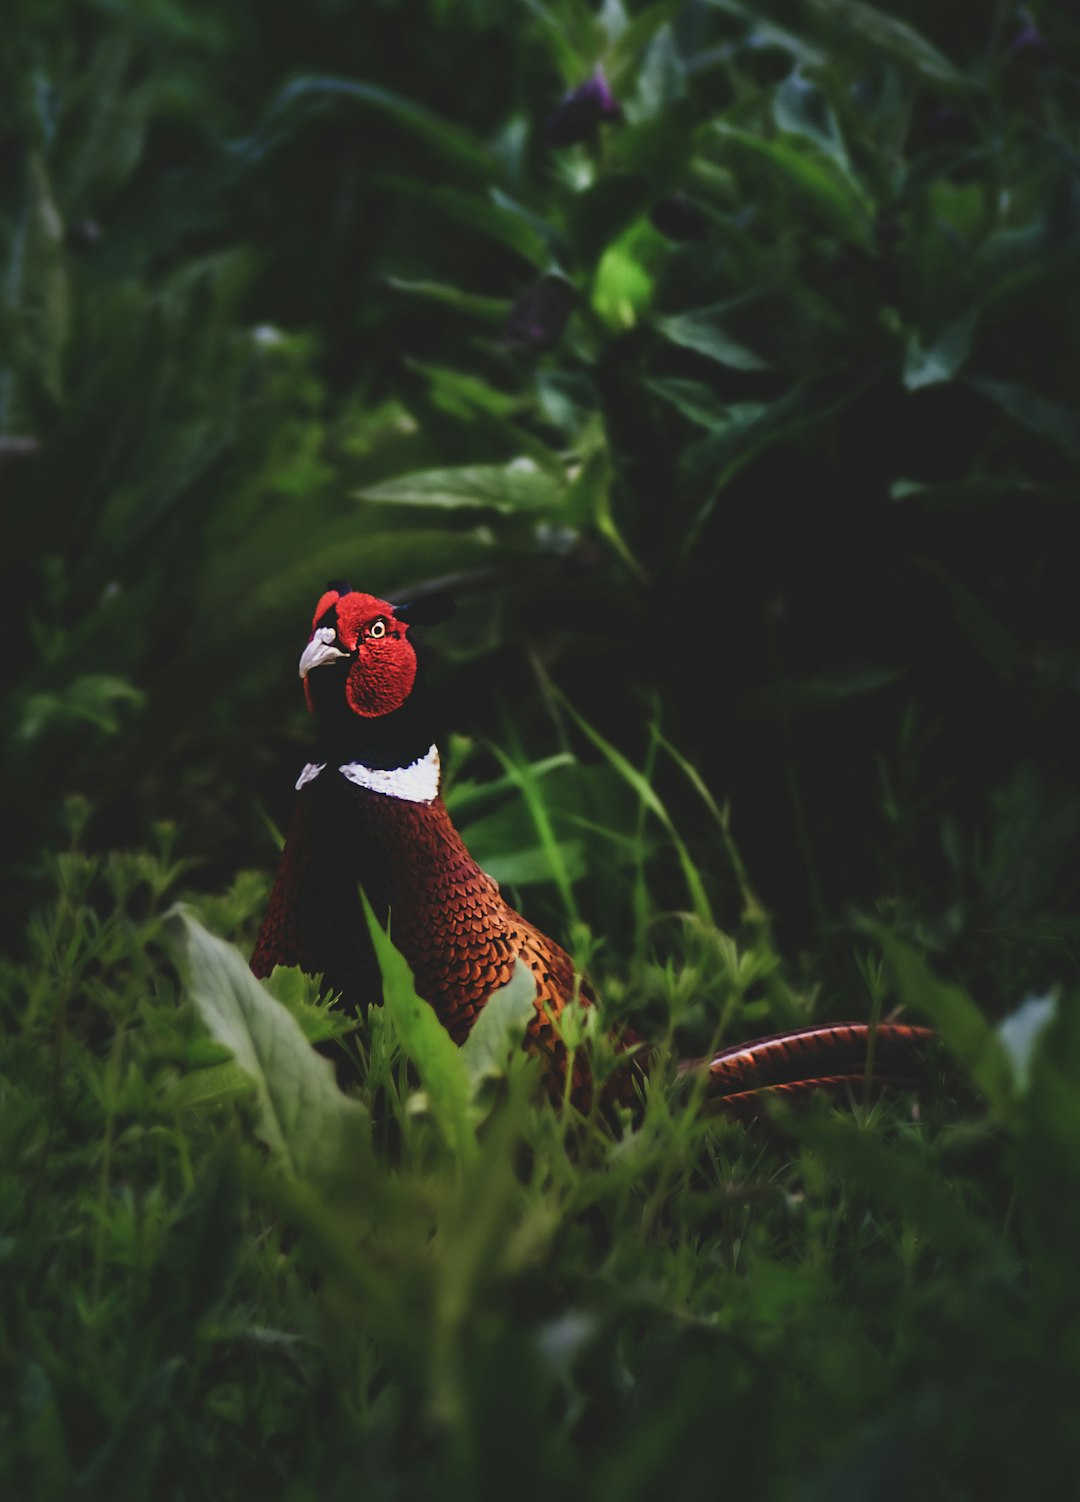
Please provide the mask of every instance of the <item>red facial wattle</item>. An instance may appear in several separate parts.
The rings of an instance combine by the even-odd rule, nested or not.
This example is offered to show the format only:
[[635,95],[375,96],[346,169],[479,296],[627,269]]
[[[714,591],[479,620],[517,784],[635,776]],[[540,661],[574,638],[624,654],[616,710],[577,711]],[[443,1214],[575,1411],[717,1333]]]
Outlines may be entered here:
[[[352,657],[344,682],[344,696],[349,709],[362,718],[379,718],[401,707],[413,689],[417,668],[415,652],[407,638],[408,624],[396,617],[391,603],[355,590],[344,594],[331,588],[320,597],[312,620],[312,636],[301,665],[308,710],[315,709],[308,675],[304,671],[304,660],[312,658],[314,671],[325,663]],[[316,637],[326,642],[324,648],[317,647]]]

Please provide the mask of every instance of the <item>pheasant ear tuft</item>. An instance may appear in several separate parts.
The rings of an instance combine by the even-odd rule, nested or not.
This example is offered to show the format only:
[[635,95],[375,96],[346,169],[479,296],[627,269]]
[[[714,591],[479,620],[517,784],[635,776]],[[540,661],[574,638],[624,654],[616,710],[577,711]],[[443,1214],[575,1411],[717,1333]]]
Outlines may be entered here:
[[457,609],[456,602],[447,590],[435,590],[429,594],[419,596],[408,602],[394,605],[394,616],[410,625],[432,626],[440,624],[454,615]]
[[345,580],[339,579],[326,582],[326,592],[336,592],[340,597],[354,592],[350,583]]

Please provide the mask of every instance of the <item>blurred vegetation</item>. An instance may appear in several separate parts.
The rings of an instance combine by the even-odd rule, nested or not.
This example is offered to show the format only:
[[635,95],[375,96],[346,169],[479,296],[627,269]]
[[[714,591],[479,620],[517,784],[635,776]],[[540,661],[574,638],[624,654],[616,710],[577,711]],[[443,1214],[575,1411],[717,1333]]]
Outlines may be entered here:
[[[1056,1495],[1078,1460],[1068,1420],[1080,1386],[1077,1262],[1080,654],[1071,523],[1080,440],[1080,26],[1062,7],[854,0],[417,1],[347,6],[340,0],[10,0],[0,63],[0,517],[6,730],[0,1092],[0,1472],[12,1496],[227,1496],[256,1485],[289,1496],[566,1493],[939,1498]],[[900,1002],[933,1021],[974,1092],[782,1122],[775,1134],[716,1124],[660,1073],[638,1122],[560,1116],[533,1100],[527,1061],[506,1063],[514,1009],[472,1073],[387,1007],[352,1031],[294,975],[262,988],[191,919],[184,981],[160,915],[183,892],[215,935],[250,946],[309,733],[293,667],[324,580],[399,596],[451,581],[461,609],[425,643],[441,692],[451,809],[483,866],[587,963],[607,1006],[680,1055],[815,1016],[873,1016]],[[315,1067],[310,1041],[359,1056],[364,1084],[348,1099]],[[322,1124],[274,1134],[268,1099]],[[239,987],[253,1038],[219,1029]],[[600,1069],[606,1046],[589,1018],[577,1021]],[[275,1036],[279,1076],[258,1062]]]

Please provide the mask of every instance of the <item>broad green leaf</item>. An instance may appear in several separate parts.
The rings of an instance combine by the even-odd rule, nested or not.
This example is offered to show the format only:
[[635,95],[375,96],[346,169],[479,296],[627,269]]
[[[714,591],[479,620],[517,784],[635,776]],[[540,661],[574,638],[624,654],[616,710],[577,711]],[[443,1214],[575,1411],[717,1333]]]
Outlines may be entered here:
[[659,0],[628,20],[624,17],[621,25],[607,28],[609,45],[606,60],[608,76],[617,97],[624,78],[630,76],[638,66],[656,32],[670,20],[678,8],[677,0]]
[[427,280],[411,280],[389,275],[385,282],[394,291],[429,301],[441,303],[494,326],[504,325],[511,309],[510,301],[467,292],[452,286]]
[[698,381],[679,378],[657,378],[646,382],[648,389],[677,408],[682,414],[698,425],[725,436],[752,429],[769,412],[769,405],[762,403],[724,403],[710,386]]
[[826,96],[820,88],[796,70],[777,89],[773,103],[773,116],[778,128],[789,133],[804,136],[812,141],[846,173],[850,174],[850,164],[838,120]]
[[998,1033],[1013,1069],[1018,1090],[1022,1095],[1029,1088],[1033,1062],[1039,1042],[1048,1026],[1054,1021],[1057,1013],[1057,998],[1051,995],[1026,998],[1019,1008],[999,1023]]
[[632,237],[624,237],[604,250],[597,267],[591,297],[591,306],[607,326],[617,332],[633,328],[649,308],[655,286],[655,276],[637,253]]
[[822,223],[840,237],[868,249],[873,247],[872,207],[865,194],[833,159],[808,142],[789,137],[771,140],[723,121],[716,121],[708,128],[736,152],[741,152],[762,164],[797,195],[807,210],[815,213]]
[[745,370],[762,370],[770,368],[770,363],[754,351],[730,336],[724,329],[723,321],[726,314],[746,304],[747,298],[742,297],[674,315],[653,317],[654,327],[665,337],[679,346],[691,349],[726,367]]
[[837,20],[897,62],[935,83],[966,87],[968,82],[946,57],[915,29],[878,6],[858,0],[810,0],[814,8]]
[[505,465],[481,465],[417,472],[366,487],[355,494],[366,500],[403,505],[454,508],[478,508],[503,512],[552,512],[561,509],[566,493],[566,483],[540,467],[530,458],[520,458]]
[[686,69],[671,26],[665,23],[657,31],[647,46],[639,71],[634,99],[636,119],[649,120],[665,111],[671,110],[686,94]]
[[909,343],[903,371],[903,384],[910,392],[927,386],[953,380],[966,362],[970,354],[977,313],[973,310],[944,328],[928,349],[923,347],[917,335],[913,335]]
[[928,1020],[940,1035],[944,1044],[961,1064],[992,1106],[1004,1108],[1013,1098],[1013,1070],[1002,1040],[965,990],[937,978],[923,959],[906,943],[889,930],[874,928],[883,947],[901,999],[912,1011]]
[[473,417],[479,413],[503,423],[527,406],[527,398],[498,389],[480,378],[454,368],[434,365],[410,359],[409,367],[424,375],[430,383],[432,398],[447,410],[466,418]]
[[426,144],[433,152],[470,176],[487,179],[494,171],[495,163],[490,151],[463,128],[402,95],[373,84],[332,76],[311,76],[294,79],[277,94],[255,134],[233,144],[232,151],[243,163],[257,162],[279,146],[293,139],[306,121],[354,105],[386,115]]
[[873,376],[868,370],[853,378],[822,377],[808,381],[772,403],[723,404],[709,387],[700,382],[666,379],[646,382],[649,388],[711,434],[684,452],[683,461],[690,474],[708,478],[710,488],[707,498],[688,528],[685,541],[687,552],[695,545],[701,528],[711,513],[719,494],[734,475],[762,451],[829,417],[842,409]]
[[551,261],[550,242],[522,212],[515,212],[496,194],[472,193],[449,186],[433,186],[413,178],[388,176],[376,179],[378,184],[397,194],[415,198],[480,234],[509,248],[538,269],[545,270]]
[[510,1056],[521,1048],[527,1027],[536,1015],[537,983],[532,971],[519,957],[516,961],[514,973],[509,982],[491,993],[460,1052],[466,1068],[474,1101],[486,1082],[500,1078],[505,1074]]
[[172,917],[179,934],[187,963],[190,995],[202,1019],[216,1041],[228,1048],[255,1088],[258,1133],[281,1168],[293,1177],[327,1186],[363,1172],[369,1163],[368,1122],[362,1106],[342,1093],[336,1085],[332,1063],[314,1052],[294,1018],[257,980],[236,948],[211,935],[184,908],[175,908]]
[[70,331],[71,295],[63,241],[64,228],[42,152],[32,151],[25,157],[22,210],[14,234],[1,297],[7,305],[11,344],[0,357],[9,368],[0,367],[0,431],[10,432],[33,421],[39,392],[58,404],[63,397],[65,354]]
[[436,1015],[433,1007],[416,993],[412,970],[374,915],[365,893],[361,892],[364,911],[383,979],[383,1001],[406,1055],[416,1067],[433,1114],[442,1135],[461,1164],[471,1161],[477,1149],[470,1118],[470,1077],[462,1053]]
[[936,580],[948,597],[958,626],[993,669],[1006,680],[1013,675],[1021,655],[1016,637],[971,588],[953,577],[934,559],[925,564],[926,571]]
[[502,885],[521,886],[557,881],[560,886],[579,880],[586,874],[587,866],[582,842],[576,840],[555,841],[553,846],[539,845],[505,852],[491,851],[483,858],[483,866],[487,874]]
[[705,0],[710,7],[744,21],[749,28],[740,45],[749,49],[776,49],[787,53],[800,64],[815,67],[823,66],[827,60],[825,53],[804,38],[760,16],[758,6],[744,4],[739,0]]
[[968,383],[994,403],[1007,415],[1030,430],[1054,442],[1075,462],[1080,463],[1080,411],[1045,399],[1026,387],[1014,383],[972,378]]
[[108,735],[116,735],[122,727],[126,714],[142,705],[145,695],[128,681],[108,674],[90,674],[77,677],[67,684],[61,693],[32,694],[21,707],[14,733],[16,740],[32,743],[48,732],[57,729],[85,731],[89,725]]
[[199,1069],[188,1070],[166,1095],[166,1106],[176,1111],[217,1106],[249,1097],[256,1091],[252,1077],[234,1059]]

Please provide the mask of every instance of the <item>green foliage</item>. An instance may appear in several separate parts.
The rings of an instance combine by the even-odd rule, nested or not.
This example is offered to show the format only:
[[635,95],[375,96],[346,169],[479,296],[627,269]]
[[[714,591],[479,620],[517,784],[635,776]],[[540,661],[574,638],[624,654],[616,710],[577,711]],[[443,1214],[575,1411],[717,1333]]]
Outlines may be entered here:
[[[1056,1496],[1075,1463],[1078,1108],[1076,612],[1072,526],[1080,405],[1076,376],[1080,29],[1066,8],[812,0],[552,0],[339,4],[12,0],[0,69],[0,465],[6,757],[0,989],[0,1486],[13,1496],[413,1495],[545,1495]],[[382,931],[387,1006],[352,1020],[295,971],[256,984],[244,968],[308,736],[293,669],[319,587],[336,576],[400,599],[439,581],[459,595],[458,617],[422,635],[444,706],[448,805],[482,866],[589,968],[605,1010],[657,1044],[640,1115],[554,1113],[515,1042],[532,1006],[515,980],[460,1053],[447,1044]],[[897,1003],[936,1026],[952,1070],[937,1092],[748,1130],[709,1119],[674,1060],[815,1017],[883,1016]],[[557,145],[549,121],[600,68],[622,110]],[[566,1035],[602,1079],[615,1060],[596,1011],[571,1011]],[[183,895],[187,956],[178,973],[163,909]]]
[[[734,1480],[764,1497],[870,1488],[886,1465],[896,1495],[1052,1495],[1071,1453],[1067,1415],[1079,1381],[1074,1320],[1077,998],[1028,1004],[1001,1031],[1026,1073],[960,1115],[939,1087],[913,1113],[910,1100],[779,1118],[772,1133],[718,1122],[675,1080],[662,1044],[639,1114],[615,1119],[549,1106],[532,1063],[515,1051],[534,1002],[517,980],[491,1003],[466,1049],[451,1048],[384,939],[387,1003],[331,1044],[341,1081],[238,952],[183,912],[161,918],[181,874],[162,855],[93,860],[72,851],[56,867],[57,896],[31,930],[31,958],[5,975],[0,1148],[4,1420],[0,1467],[12,1495],[184,1495],[250,1488],[333,1496],[362,1479],[376,1494],[502,1496],[511,1474],[520,1490],[642,1497],[664,1483],[711,1495],[718,1447]],[[724,938],[725,965],[745,1019],[764,1025],[779,958],[760,926],[742,943]],[[970,1056],[971,997],[919,971],[918,993],[962,1069]],[[701,958],[688,928],[661,1004],[671,1033]],[[226,1068],[225,1040],[247,1084],[237,1091],[183,1089]],[[602,1078],[609,1044],[581,1017],[575,1034]],[[181,933],[188,979],[179,993],[164,933]],[[216,908],[229,927],[247,921],[240,886]],[[890,966],[871,965],[866,977],[887,1000]],[[911,985],[910,956],[894,949],[897,985]]]

